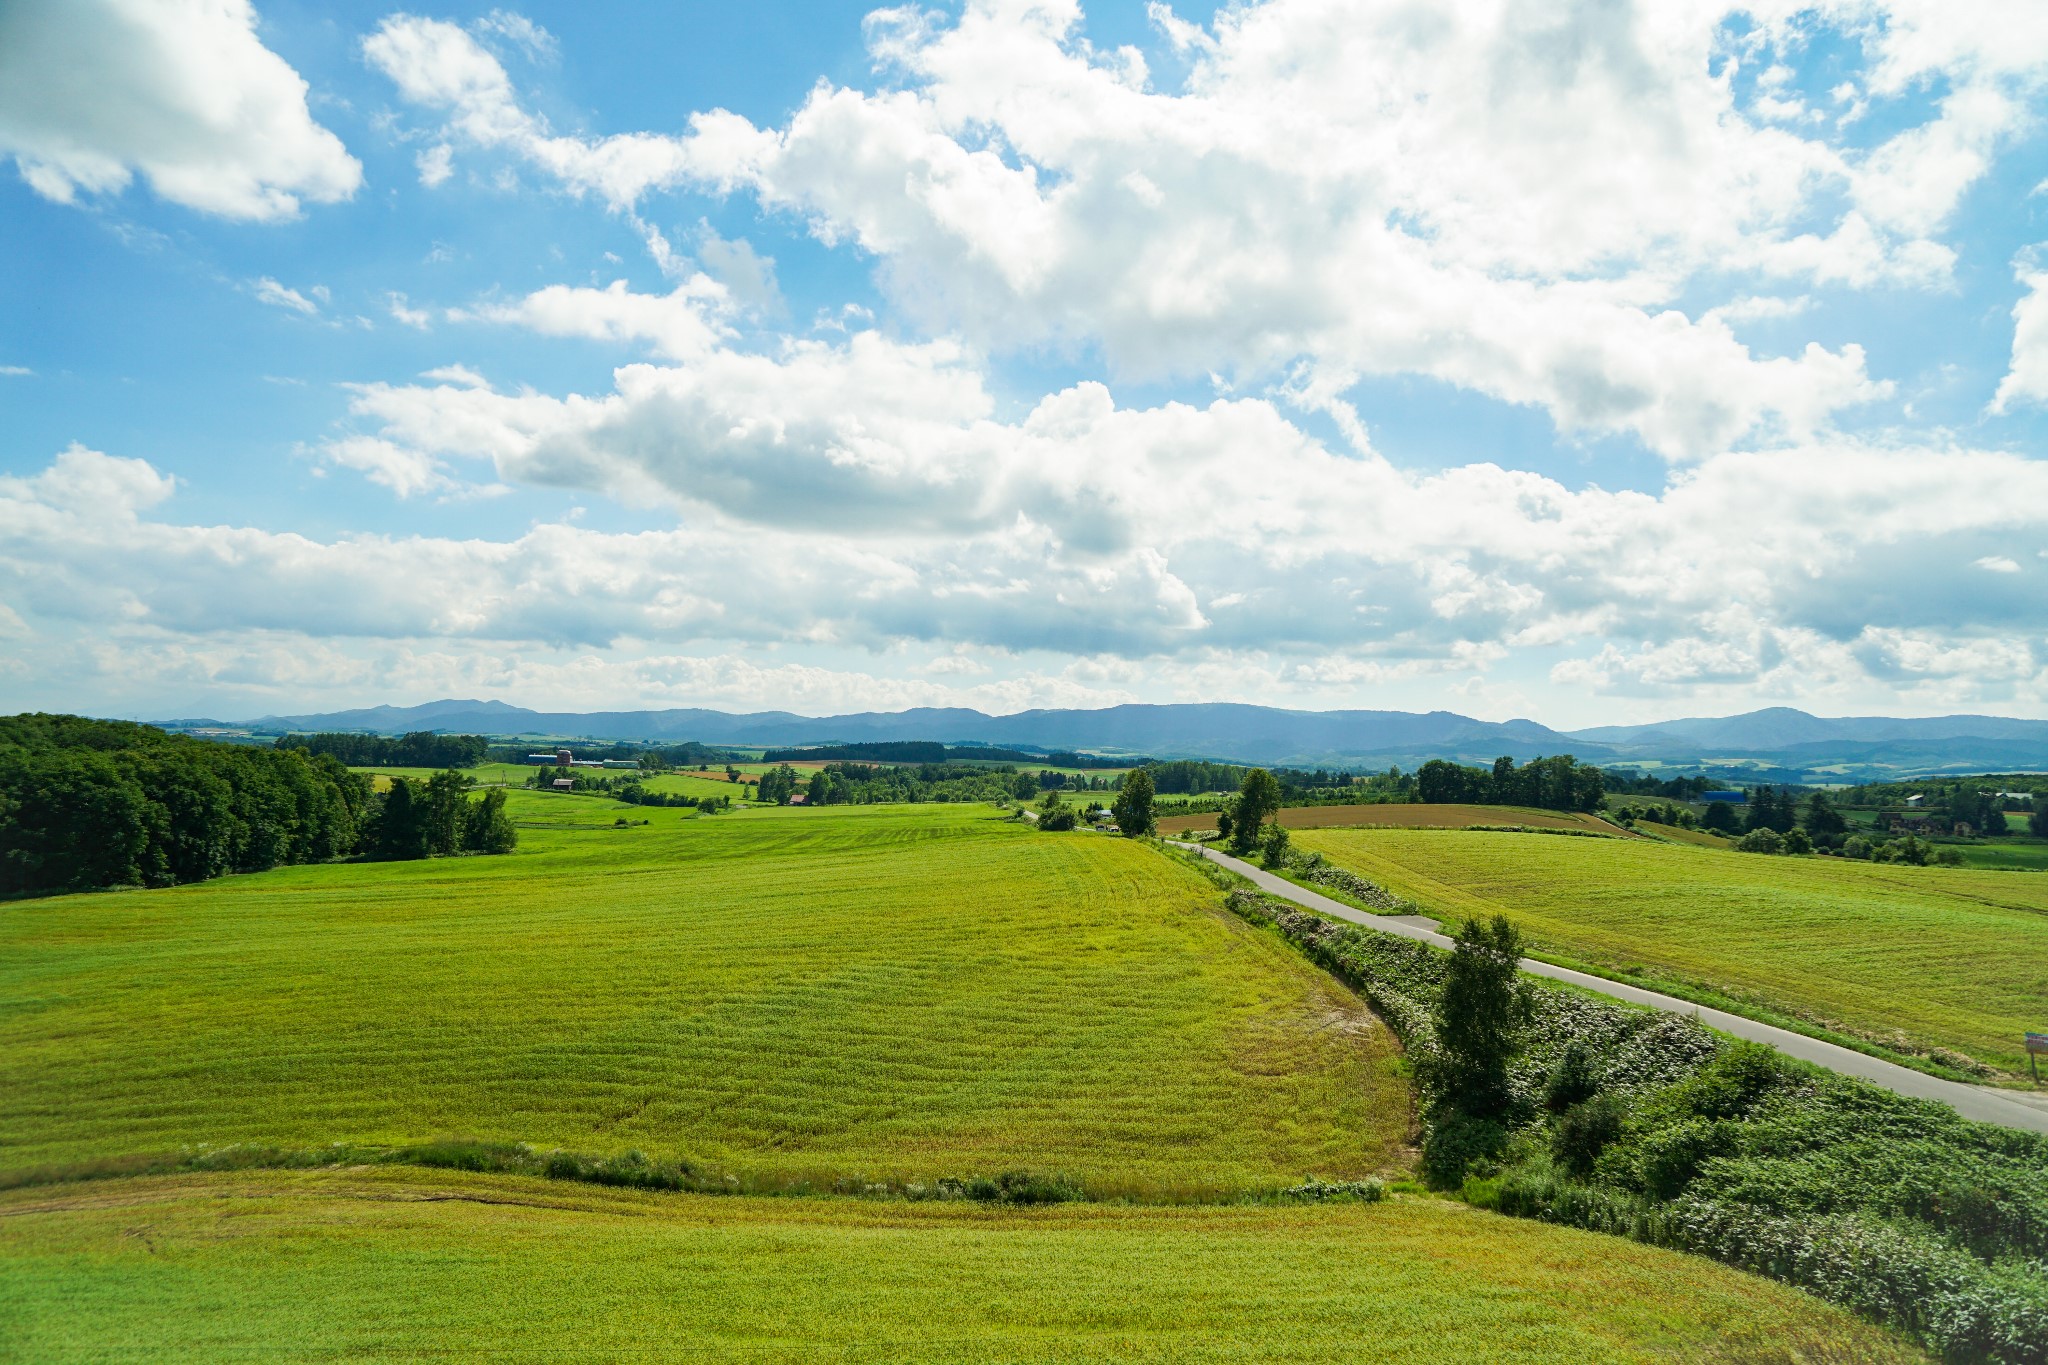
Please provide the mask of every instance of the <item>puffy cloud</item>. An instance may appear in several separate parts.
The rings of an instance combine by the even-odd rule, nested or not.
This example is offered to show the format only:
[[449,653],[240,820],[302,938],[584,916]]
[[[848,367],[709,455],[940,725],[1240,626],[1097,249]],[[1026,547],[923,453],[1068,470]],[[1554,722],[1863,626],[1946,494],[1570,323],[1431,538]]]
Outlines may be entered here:
[[[388,17],[362,44],[365,57],[395,83],[407,101],[448,112],[449,134],[481,147],[509,149],[537,163],[579,194],[594,193],[614,208],[629,208],[651,188],[676,183],[685,172],[686,160],[676,140],[648,134],[627,134],[594,141],[554,134],[545,121],[521,108],[502,64],[468,32],[453,23],[400,14]],[[449,165],[437,153],[432,166],[436,176]]]
[[[1689,316],[1674,304],[1740,275],[1854,285],[1944,282],[1955,254],[1931,236],[2033,114],[2045,69],[2033,14],[1957,24],[1916,0],[1674,6],[1617,0],[1418,7],[1405,0],[1280,0],[1226,9],[1204,30],[1153,6],[1155,19],[1192,67],[1177,89],[1156,89],[1136,52],[1098,52],[1080,37],[1077,3],[975,0],[954,23],[908,7],[870,16],[871,46],[901,84],[870,93],[822,85],[779,130],[716,111],[695,114],[681,135],[560,136],[520,106],[497,60],[455,25],[396,17],[365,48],[412,102],[447,113],[447,135],[515,154],[627,213],[649,193],[680,185],[746,192],[802,216],[825,242],[854,242],[880,258],[884,282],[927,325],[991,350],[1061,338],[1098,343],[1114,368],[1136,375],[1272,376],[1308,360],[1319,392],[1339,392],[1365,374],[1418,373],[1546,411],[1567,431],[1632,432],[1668,456],[1697,458],[1736,443],[1804,438],[1842,407],[1885,396],[1854,345],[1757,356],[1730,332],[1744,300]],[[1783,57],[1824,35],[1865,48],[1857,102],[1894,101],[1901,130],[1864,148],[1799,112]],[[1950,84],[1930,117],[1915,117],[1905,99],[1937,78]]]
[[450,310],[451,321],[476,320],[520,324],[545,335],[579,337],[616,342],[646,342],[655,353],[680,360],[708,353],[730,330],[722,319],[732,311],[731,295],[724,285],[698,273],[664,297],[632,293],[623,279],[602,289],[554,285],[535,292],[514,303],[490,303],[466,310]]
[[349,198],[361,181],[360,166],[308,112],[305,80],[260,41],[249,0],[13,0],[0,9],[0,152],[12,153],[25,179],[39,194],[67,204],[79,195],[118,192],[139,171],[159,196],[188,207],[234,219],[272,220],[295,216],[302,202],[324,203]]
[[[1782,670],[1794,640],[1807,659],[1833,649],[1832,676],[1862,675],[1842,649],[1872,625],[1949,632],[2048,628],[2037,594],[1998,587],[2014,539],[2037,545],[2048,528],[2048,464],[2007,453],[1833,439],[1718,456],[1677,471],[1661,495],[1568,488],[1548,477],[1482,463],[1424,475],[1401,471],[1370,450],[1332,452],[1261,398],[1121,409],[1105,385],[1081,382],[1004,421],[972,357],[946,344],[909,345],[863,331],[839,343],[791,342],[776,356],[741,354],[720,343],[679,364],[626,364],[605,395],[504,393],[465,373],[455,383],[359,387],[353,409],[385,441],[451,472],[483,463],[496,477],[672,505],[695,527],[726,526],[874,556],[903,578],[933,584],[931,600],[899,599],[833,631],[835,640],[948,639],[1011,648],[1067,647],[1134,658],[1208,650],[1297,656],[1275,676],[1304,689],[1481,671],[1514,656],[1593,645],[1593,656],[1563,660],[1556,681],[1651,690],[1789,674]],[[1119,591],[1150,605],[1142,628],[1099,627],[1088,614]],[[618,316],[636,316],[630,293],[586,290]]]
[[2028,253],[2016,275],[2027,291],[2012,309],[2015,326],[2010,368],[1997,389],[1991,408],[1993,412],[2007,413],[2015,404],[2048,402],[2048,270],[2032,265],[2033,253]]
[[[37,476],[0,479],[0,597],[19,616],[40,677],[90,645],[104,672],[163,655],[210,678],[289,688],[273,657],[290,639],[355,662],[431,656],[512,684],[519,659],[553,659],[516,694],[705,701],[702,658],[744,659],[763,672],[754,705],[953,704],[1049,704],[1049,698],[1233,697],[1421,705],[1467,683],[1543,671],[1567,694],[1707,698],[1917,695],[1958,704],[1994,688],[2048,700],[2047,615],[2022,572],[1985,574],[1955,547],[2048,536],[2048,467],[2003,453],[1836,445],[1720,458],[1685,472],[1662,496],[1582,490],[1483,464],[1421,477],[1320,447],[1259,400],[1123,411],[1096,385],[1049,397],[1018,423],[970,417],[971,456],[941,514],[888,518],[917,467],[857,468],[835,488],[858,534],[823,533],[827,514],[713,487],[673,494],[683,518],[673,529],[616,534],[551,523],[502,540],[354,535],[328,541],[246,527],[190,525],[162,513],[176,485],[147,465],[73,447]],[[464,454],[433,457],[381,435],[337,444],[329,456],[392,485],[444,492]],[[453,403],[449,429],[480,441],[533,413],[488,411],[533,397],[447,383],[412,394],[409,420]],[[778,453],[790,489],[802,489],[833,451],[800,448]],[[389,678],[337,670],[317,687],[397,687]],[[586,452],[627,463],[645,451],[586,443]],[[724,452],[742,483],[758,450]],[[1032,457],[1072,445],[1077,456],[1039,467]],[[1985,588],[2010,582],[2015,591],[1987,609]],[[1827,592],[1849,583],[1847,616]]]

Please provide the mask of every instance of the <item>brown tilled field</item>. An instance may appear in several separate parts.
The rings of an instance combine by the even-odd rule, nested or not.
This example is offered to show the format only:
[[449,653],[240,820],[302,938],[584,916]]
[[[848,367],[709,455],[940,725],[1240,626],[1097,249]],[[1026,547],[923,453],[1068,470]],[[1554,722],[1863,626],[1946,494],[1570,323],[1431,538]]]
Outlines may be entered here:
[[[1369,805],[1284,808],[1277,814],[1281,825],[1293,829],[1342,827],[1469,828],[1476,826],[1518,826],[1542,829],[1579,829],[1602,834],[1624,835],[1623,830],[1593,815],[1528,808],[1461,804],[1380,804]],[[1161,817],[1158,822],[1159,833],[1170,834],[1216,828],[1215,813]]]

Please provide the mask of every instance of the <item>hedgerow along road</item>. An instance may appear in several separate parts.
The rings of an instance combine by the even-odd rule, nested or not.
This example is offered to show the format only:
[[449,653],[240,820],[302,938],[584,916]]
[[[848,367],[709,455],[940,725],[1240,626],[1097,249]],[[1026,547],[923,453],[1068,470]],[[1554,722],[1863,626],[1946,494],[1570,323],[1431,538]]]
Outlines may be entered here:
[[[1902,1096],[1945,1102],[1967,1119],[2048,1134],[2048,1113],[1984,1088],[1949,1081],[1792,1031],[1612,980],[1526,958],[1519,965],[1530,974],[1567,983],[1625,1001],[1697,1018],[1702,1023],[1727,1034],[1771,1045],[1787,1055],[1869,1081]],[[1370,914],[1304,888],[1246,862],[1205,846],[1170,840],[1249,880],[1262,891],[1313,911],[1376,930],[1450,949],[1453,940],[1408,918]]]

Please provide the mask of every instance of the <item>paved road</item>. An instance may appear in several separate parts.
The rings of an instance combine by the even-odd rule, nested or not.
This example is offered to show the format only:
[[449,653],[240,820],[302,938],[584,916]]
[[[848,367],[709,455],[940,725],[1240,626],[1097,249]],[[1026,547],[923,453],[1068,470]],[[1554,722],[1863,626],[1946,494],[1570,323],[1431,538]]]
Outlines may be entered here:
[[[2048,1132],[2048,1110],[1990,1089],[1948,1081],[1801,1034],[1619,982],[1524,958],[1520,967],[1534,975],[1566,982],[1619,999],[1693,1017],[1718,1031],[1771,1045],[1786,1054],[1872,1082],[1898,1094],[1947,1102],[1966,1118],[2040,1132]],[[1179,844],[1252,881],[1263,891],[1326,915],[1447,948],[1453,941],[1413,917],[1393,917],[1365,913],[1208,847]]]

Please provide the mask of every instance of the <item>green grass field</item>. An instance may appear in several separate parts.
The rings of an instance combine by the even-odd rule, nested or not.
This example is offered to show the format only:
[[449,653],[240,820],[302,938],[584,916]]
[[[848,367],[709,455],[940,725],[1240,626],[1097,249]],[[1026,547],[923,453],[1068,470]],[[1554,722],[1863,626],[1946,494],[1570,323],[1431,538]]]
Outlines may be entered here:
[[1299,831],[1294,841],[1451,918],[1499,912],[1518,923],[1539,950],[1613,976],[1634,969],[1906,1050],[1942,1045],[2012,1073],[2023,1073],[2022,1033],[2048,1025],[2048,878],[1964,869],[1883,865],[1820,857],[1773,857],[1642,840],[1608,840],[1517,834],[1332,829]]
[[706,819],[663,808],[627,812],[652,823],[614,830],[612,802],[513,791],[522,848],[508,857],[291,868],[162,891],[109,893],[17,902],[0,909],[0,1170],[216,1144],[404,1143],[451,1135],[690,1160],[761,1186],[845,1176],[904,1180],[1028,1169],[1072,1175],[1098,1191],[1194,1195],[1401,1168],[1412,1118],[1390,1035],[1350,994],[1271,939],[1227,916],[1199,876],[1142,846],[1094,837],[1044,836],[983,806],[747,810]]
[[0,1201],[0,1356],[43,1362],[130,1359],[672,1358],[714,1362],[959,1361],[1619,1362],[1905,1362],[1925,1359],[1884,1334],[1794,1291],[1700,1260],[1540,1223],[1501,1218],[1442,1201],[1404,1198],[1372,1206],[986,1208],[960,1204],[656,1195],[445,1172],[375,1171],[157,1178],[13,1191]]
[[[1541,829],[1575,830],[1607,836],[1628,837],[1619,827],[1596,815],[1522,807],[1463,804],[1378,803],[1374,804],[1284,807],[1275,814],[1276,821],[1291,831],[1334,827],[1463,829],[1478,826],[1524,826]],[[1169,834],[1216,828],[1215,813],[1161,816],[1157,823],[1160,833]]]
[[2010,839],[1977,843],[1961,843],[1950,845],[1959,849],[1966,867],[2022,871],[2048,871],[2048,841],[2029,839]]

